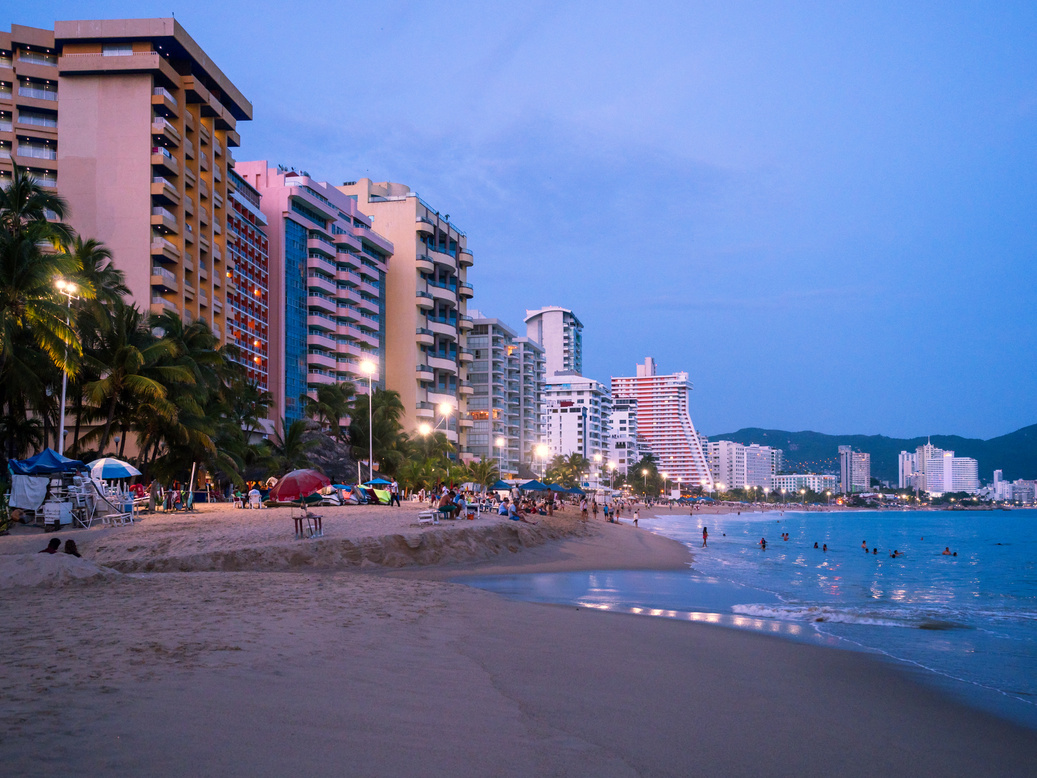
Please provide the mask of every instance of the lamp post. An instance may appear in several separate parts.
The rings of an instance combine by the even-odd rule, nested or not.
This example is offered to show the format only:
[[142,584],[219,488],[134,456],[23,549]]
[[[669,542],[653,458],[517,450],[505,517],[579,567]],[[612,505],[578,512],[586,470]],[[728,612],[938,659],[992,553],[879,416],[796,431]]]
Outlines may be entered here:
[[495,444],[498,448],[499,468],[498,466],[499,475],[503,473],[503,466],[502,462],[503,456],[503,449],[506,444],[505,438],[501,437],[497,437],[495,440]]
[[376,367],[373,362],[365,360],[360,363],[359,367],[361,372],[367,375],[369,387],[368,399],[369,411],[369,481],[373,479],[373,377]]
[[[60,416],[58,438],[58,454],[63,456],[64,448],[67,382],[67,373],[63,368],[62,373],[62,384],[60,406]],[[67,325],[70,326],[70,311],[72,299],[79,299],[75,294],[77,290],[75,284],[60,278],[54,283],[60,294],[64,294],[68,299],[67,305],[68,313],[66,320]]]
[[801,498],[802,501],[804,505],[806,504],[806,500],[805,496],[806,494],[806,490],[805,488],[800,490]]
[[547,445],[541,443],[536,446],[535,453],[540,457],[542,465],[542,471],[541,478],[542,480],[546,478],[546,457],[549,452],[549,449]]
[[666,486],[667,486],[668,478],[668,474],[667,472],[663,472],[659,474],[664,478],[664,487],[663,494],[665,495],[667,491]]
[[642,471],[644,486],[643,492],[647,497],[647,479],[648,469],[644,468]]

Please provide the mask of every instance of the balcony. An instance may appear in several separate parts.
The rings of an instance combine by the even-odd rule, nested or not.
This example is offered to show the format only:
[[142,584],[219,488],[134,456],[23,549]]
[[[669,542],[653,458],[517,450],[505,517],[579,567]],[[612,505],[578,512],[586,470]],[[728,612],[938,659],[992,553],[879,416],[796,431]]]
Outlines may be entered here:
[[179,114],[179,108],[177,100],[173,96],[167,89],[161,87],[157,87],[152,90],[152,95],[151,102],[153,106],[159,109],[167,116],[175,116]]
[[429,366],[435,369],[456,375],[458,372],[457,364],[454,360],[438,356],[428,355],[427,360]]
[[332,375],[314,370],[310,370],[308,373],[307,380],[308,384],[314,385],[319,384],[335,384],[339,382],[337,376]]
[[163,292],[177,292],[180,288],[175,274],[165,268],[153,266],[151,272],[151,284],[153,288]]
[[332,355],[315,353],[309,353],[307,359],[308,365],[315,367],[320,367],[333,370],[338,370],[338,365],[337,359]]
[[152,134],[153,136],[167,139],[175,145],[181,144],[181,135],[169,121],[162,117],[156,117],[152,123]]
[[338,349],[339,345],[337,341],[326,335],[312,333],[307,334],[307,345],[326,349],[332,351]]
[[431,310],[434,306],[434,299],[430,293],[422,291],[418,291],[416,294],[416,303],[418,307],[424,310]]
[[338,327],[337,323],[332,317],[325,315],[313,313],[309,313],[307,317],[307,327],[313,329],[318,329],[329,332],[335,332]]
[[474,354],[468,349],[458,349],[458,358],[461,363],[466,364],[472,362],[474,359]]
[[471,331],[474,327],[474,322],[471,316],[465,315],[461,315],[458,317],[459,321],[459,326],[462,331]]
[[422,328],[417,328],[416,333],[416,339],[417,343],[427,346],[433,345],[434,341],[433,332],[428,329]]
[[434,233],[434,224],[428,219],[424,217],[418,217],[416,220],[416,225],[418,232],[423,232],[430,235]]
[[418,402],[416,405],[416,416],[420,418],[426,418],[431,419],[435,417],[435,407],[432,403],[426,402]]
[[152,151],[151,160],[152,166],[158,170],[175,176],[179,175],[179,165],[169,152],[161,147],[154,147]]
[[459,284],[459,293],[462,298],[471,299],[474,295],[474,290],[471,284],[463,282]]
[[457,294],[452,288],[446,288],[434,285],[430,282],[428,285],[429,293],[436,299],[451,303],[456,304],[457,300]]
[[473,419],[467,418],[459,418],[458,421],[458,425],[462,428],[469,428],[473,427],[474,423]]
[[458,255],[459,263],[462,268],[466,268],[471,267],[474,263],[473,253],[467,249],[461,249]]
[[430,366],[423,364],[416,365],[416,371],[420,380],[431,380],[434,374],[434,370]]
[[435,333],[451,339],[456,340],[457,336],[456,326],[448,322],[441,322],[430,318],[427,323],[428,328]]
[[474,388],[468,385],[462,385],[457,388],[458,394],[462,396],[470,396],[474,394]]
[[151,224],[154,226],[162,226],[171,233],[175,234],[179,232],[179,227],[176,215],[166,208],[159,206],[154,206],[151,210]]
[[430,250],[429,255],[430,259],[436,264],[448,268],[456,273],[457,267],[457,262],[451,255],[440,251]]
[[159,315],[168,312],[177,313],[178,309],[175,303],[155,294],[151,299],[151,303],[150,310],[152,314]]
[[151,195],[162,199],[171,204],[175,205],[180,202],[180,196],[175,184],[170,180],[159,176],[152,178],[151,189]]
[[430,274],[434,272],[434,265],[431,259],[428,255],[419,255],[416,259],[416,268],[421,272]]
[[181,255],[179,249],[171,242],[164,238],[153,237],[151,244],[151,256],[157,256],[172,261],[178,261]]
[[336,302],[321,295],[310,293],[307,300],[308,307],[312,310],[320,312],[325,312],[331,314],[337,314],[337,309]]

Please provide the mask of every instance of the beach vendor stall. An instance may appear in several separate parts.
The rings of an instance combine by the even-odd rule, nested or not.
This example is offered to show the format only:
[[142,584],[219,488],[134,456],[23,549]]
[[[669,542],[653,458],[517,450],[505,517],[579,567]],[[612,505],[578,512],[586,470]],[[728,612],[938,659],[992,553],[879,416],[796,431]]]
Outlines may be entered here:
[[12,484],[9,505],[11,509],[20,509],[27,514],[31,514],[35,523],[54,528],[73,523],[75,506],[69,494],[69,488],[73,474],[86,468],[83,462],[67,458],[48,448],[38,454],[25,460],[9,462]]

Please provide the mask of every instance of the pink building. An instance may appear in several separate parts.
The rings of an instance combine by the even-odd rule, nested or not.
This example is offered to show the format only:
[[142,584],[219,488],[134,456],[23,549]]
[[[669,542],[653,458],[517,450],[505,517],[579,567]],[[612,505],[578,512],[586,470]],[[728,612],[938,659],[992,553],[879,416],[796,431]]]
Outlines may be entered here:
[[393,249],[392,243],[371,229],[371,220],[358,210],[357,201],[327,183],[316,181],[307,174],[270,167],[266,161],[237,162],[235,172],[261,195],[261,209],[267,220],[270,263],[269,290],[270,307],[269,320],[270,387],[276,415],[290,421],[304,417],[302,397],[319,385],[352,381],[359,392],[366,392],[367,376],[361,371],[361,362],[368,361],[375,365],[374,383],[382,383],[385,352],[385,276]]

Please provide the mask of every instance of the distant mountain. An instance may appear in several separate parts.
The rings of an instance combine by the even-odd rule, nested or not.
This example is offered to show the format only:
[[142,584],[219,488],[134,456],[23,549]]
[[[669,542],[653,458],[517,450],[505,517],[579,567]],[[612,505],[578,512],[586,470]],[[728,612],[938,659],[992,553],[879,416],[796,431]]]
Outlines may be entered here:
[[787,469],[839,472],[838,445],[850,445],[856,450],[870,453],[872,477],[896,483],[898,478],[898,456],[901,451],[913,451],[930,440],[938,448],[955,451],[955,455],[978,459],[979,476],[982,482],[991,482],[994,469],[1003,469],[1005,480],[1037,478],[1037,424],[989,440],[973,439],[950,435],[899,439],[878,435],[830,435],[808,431],[796,432],[747,428],[731,433],[709,435],[709,440],[729,440],[744,444],[754,443],[784,449]]

